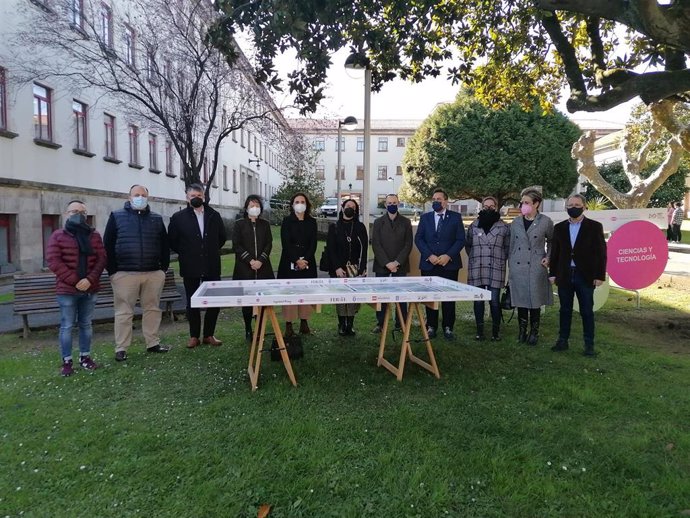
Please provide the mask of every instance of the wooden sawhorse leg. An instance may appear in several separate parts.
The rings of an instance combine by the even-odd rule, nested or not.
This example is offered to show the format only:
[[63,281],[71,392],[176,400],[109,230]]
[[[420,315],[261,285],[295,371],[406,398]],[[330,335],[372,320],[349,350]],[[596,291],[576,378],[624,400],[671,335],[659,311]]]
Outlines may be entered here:
[[[403,321],[400,303],[395,303],[395,307],[398,315],[399,321],[403,322],[403,335],[399,359],[397,367],[384,358],[391,304],[388,304],[385,313],[383,327],[381,331],[378,360],[377,365],[385,368],[395,375],[398,381],[402,381],[406,361],[408,357],[414,363],[434,374],[435,378],[440,378],[440,373],[438,368],[433,350],[432,344],[424,324],[425,320],[419,302],[412,302],[408,304],[408,313],[407,318]],[[423,360],[413,354],[409,339],[413,318],[416,313],[419,321],[426,346],[429,362]]]
[[250,349],[248,370],[251,386],[253,391],[257,389],[262,357],[261,354],[266,332],[266,326],[269,319],[279,347],[282,361],[292,385],[296,386],[297,384],[277,317],[272,306],[262,306],[258,308],[257,325],[254,332]]

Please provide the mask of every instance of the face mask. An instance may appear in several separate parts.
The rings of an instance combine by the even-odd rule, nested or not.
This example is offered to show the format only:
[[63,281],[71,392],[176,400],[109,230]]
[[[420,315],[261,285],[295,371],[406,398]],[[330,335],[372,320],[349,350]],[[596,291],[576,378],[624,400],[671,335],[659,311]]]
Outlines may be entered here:
[[248,215],[251,217],[257,217],[260,215],[261,211],[262,210],[258,207],[249,207],[247,210]]
[[134,196],[131,201],[131,205],[134,209],[138,210],[142,210],[146,208],[148,204],[147,197],[143,196]]
[[190,205],[195,208],[198,208],[202,206],[203,204],[203,199],[198,197],[195,197],[190,200]]
[[351,207],[345,207],[343,211],[345,217],[349,219],[353,218],[355,214],[355,210]]
[[72,214],[67,218],[67,222],[68,222],[72,225],[81,225],[86,223],[86,216],[82,214]]
[[306,204],[300,203],[296,203],[294,204],[293,205],[293,209],[295,213],[300,214],[305,212],[306,210]]
[[522,216],[526,216],[532,213],[532,206],[523,203],[520,208]]
[[432,204],[432,209],[436,212],[440,212],[443,208],[442,202],[438,201],[433,201]]
[[580,207],[572,207],[567,209],[567,213],[571,218],[576,219],[580,217],[583,213],[584,209]]
[[392,214],[396,214],[398,211],[398,206],[396,205],[388,205],[387,208],[388,213]]
[[490,209],[482,209],[478,214],[479,223],[480,227],[488,231],[491,227],[495,223],[500,219],[500,215],[497,211]]

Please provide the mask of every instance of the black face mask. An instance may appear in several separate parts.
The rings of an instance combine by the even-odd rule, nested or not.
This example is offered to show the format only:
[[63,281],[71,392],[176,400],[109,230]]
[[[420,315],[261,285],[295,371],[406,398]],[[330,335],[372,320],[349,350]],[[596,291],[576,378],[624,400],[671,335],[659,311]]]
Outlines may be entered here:
[[580,217],[583,213],[584,209],[580,207],[572,207],[567,209],[567,213],[571,218],[576,219]]
[[198,208],[202,206],[203,204],[203,199],[198,197],[195,197],[190,200],[190,205],[195,208]]
[[347,207],[343,209],[343,213],[346,218],[350,219],[354,217],[355,215],[355,210],[351,207]]
[[482,209],[478,214],[479,225],[486,233],[490,230],[494,223],[496,223],[500,219],[500,215],[497,210],[486,209]]

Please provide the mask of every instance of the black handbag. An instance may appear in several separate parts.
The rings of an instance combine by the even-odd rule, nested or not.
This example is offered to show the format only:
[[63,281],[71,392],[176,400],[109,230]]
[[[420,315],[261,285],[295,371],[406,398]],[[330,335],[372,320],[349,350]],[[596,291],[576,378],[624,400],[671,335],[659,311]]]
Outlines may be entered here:
[[500,303],[501,310],[505,310],[509,311],[513,309],[510,290],[510,285],[506,284],[504,291],[501,296]]
[[[298,359],[302,358],[304,354],[301,337],[297,335],[289,337],[284,337],[287,352],[290,359]],[[271,361],[282,361],[279,344],[276,338],[274,336],[271,346],[270,353]]]

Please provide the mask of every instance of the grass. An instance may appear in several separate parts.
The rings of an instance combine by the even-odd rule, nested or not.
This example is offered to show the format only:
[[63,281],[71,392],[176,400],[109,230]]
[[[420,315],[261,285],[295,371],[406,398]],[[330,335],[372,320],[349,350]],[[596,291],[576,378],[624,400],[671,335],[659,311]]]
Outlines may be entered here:
[[163,326],[166,342],[176,346],[168,355],[145,355],[139,333],[125,365],[113,362],[112,326],[98,326],[94,357],[105,364],[98,372],[60,379],[54,330],[39,332],[27,344],[13,335],[0,335],[0,515],[16,516],[256,516],[260,504],[272,504],[271,517],[451,516],[478,517],[568,516],[673,517],[690,508],[690,363],[689,290],[661,284],[643,291],[642,310],[623,292],[614,291],[609,302],[597,315],[599,357],[593,360],[578,355],[578,325],[569,352],[554,355],[547,348],[555,339],[557,310],[545,312],[541,345],[533,349],[515,344],[516,322],[508,323],[502,343],[474,343],[470,303],[458,304],[457,342],[434,343],[442,378],[438,380],[410,364],[401,383],[376,364],[376,337],[368,332],[375,320],[371,308],[363,308],[356,320],[357,339],[338,338],[332,306],[311,321],[317,335],[305,339],[305,358],[293,363],[300,386],[292,388],[281,364],[264,361],[259,391],[251,393],[246,372],[247,356],[239,310],[222,310],[217,335],[227,342],[221,347],[186,350],[186,322]]

